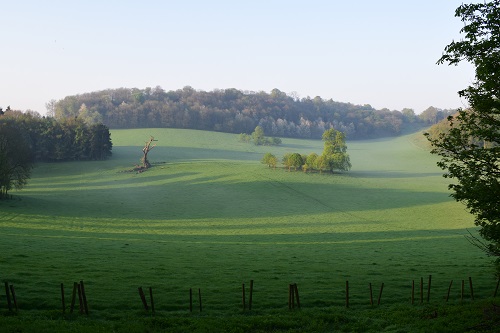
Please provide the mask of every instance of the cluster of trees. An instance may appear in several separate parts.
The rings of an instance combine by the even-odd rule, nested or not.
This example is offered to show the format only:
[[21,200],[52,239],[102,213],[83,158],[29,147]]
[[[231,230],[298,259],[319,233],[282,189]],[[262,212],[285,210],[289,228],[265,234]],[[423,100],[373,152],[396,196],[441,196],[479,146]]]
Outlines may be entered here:
[[387,109],[376,110],[369,105],[356,105],[326,100],[318,96],[299,99],[295,94],[287,94],[275,88],[270,93],[242,91],[235,89],[214,90],[210,92],[196,90],[189,86],[173,91],[166,91],[158,86],[156,88],[134,89],[123,88],[106,90],[70,96],[58,101],[53,100],[47,104],[48,112],[58,119],[79,117],[90,123],[103,123],[112,128],[140,128],[155,127],[184,128],[250,134],[256,126],[260,126],[268,135],[278,137],[313,138],[319,139],[325,130],[333,128],[342,132],[352,139],[360,139],[399,135],[405,125],[433,124],[446,117],[451,112],[431,107],[417,116],[412,108],[399,111],[391,111]]
[[275,145],[279,145],[283,142],[280,138],[276,137],[266,137],[263,129],[261,126],[257,126],[254,131],[251,135],[249,135],[245,133],[241,133],[239,136],[239,141],[248,143],[251,141],[253,141],[255,145],[268,145],[266,146]]
[[427,135],[433,147],[432,153],[439,155],[442,159],[437,163],[445,172],[444,177],[455,180],[449,187],[452,191],[452,195],[457,201],[465,203],[470,212],[475,216],[475,223],[479,228],[479,234],[485,241],[480,240],[471,234],[470,241],[491,256],[496,257],[497,272],[500,276],[500,99],[500,0],[470,4],[463,4],[457,8],[455,15],[461,19],[464,25],[460,32],[464,34],[464,39],[448,44],[438,63],[443,64],[455,65],[463,61],[469,62],[475,66],[475,79],[471,86],[459,91],[459,95],[469,102],[469,109],[460,110],[453,116],[449,116],[445,125],[437,126]]
[[80,118],[69,118],[57,121],[53,118],[42,117],[38,114],[33,112],[23,113],[19,111],[13,111],[8,108],[5,112],[0,108],[0,198],[7,198],[7,192],[14,187],[19,188],[23,187],[30,176],[32,165],[36,162],[47,162],[81,160],[102,160],[111,155],[112,144],[108,127],[102,124],[88,124]]
[[[293,167],[295,171],[301,168],[304,172],[316,170],[321,172],[328,169],[331,173],[335,170],[346,171],[350,170],[351,166],[349,155],[347,153],[347,146],[345,142],[345,134],[334,129],[331,129],[324,132],[322,138],[325,143],[322,155],[314,153],[307,155],[302,155],[298,153],[286,153],[282,159],[282,164],[290,171]],[[261,162],[273,168],[277,167],[278,159],[271,153],[266,153],[262,159]]]

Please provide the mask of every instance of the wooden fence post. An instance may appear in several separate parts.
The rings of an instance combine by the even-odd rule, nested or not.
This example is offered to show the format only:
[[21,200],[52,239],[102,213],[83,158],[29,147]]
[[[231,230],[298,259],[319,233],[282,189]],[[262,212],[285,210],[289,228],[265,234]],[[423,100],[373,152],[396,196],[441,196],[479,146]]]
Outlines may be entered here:
[[378,301],[378,305],[380,305],[381,301],[382,294],[384,286],[384,283],[381,284],[381,285]]
[[13,285],[10,285],[10,290],[12,294],[12,298],[16,312],[18,311],[18,308],[16,295],[15,290]]
[[81,287],[82,297],[84,308],[85,313],[88,317],[88,313],[89,314],[87,301],[85,289],[83,280],[81,280],[80,283]]
[[155,307],[154,303],[153,292],[152,287],[149,287],[150,298],[152,314],[154,315],[155,313]]
[[427,297],[427,303],[431,302],[430,301],[431,284],[431,281],[432,275],[429,275],[428,282]]
[[193,310],[193,303],[192,292],[192,288],[190,288],[189,293],[189,307],[191,313]]
[[346,281],[346,288],[345,286],[346,290],[346,308],[349,308],[349,283],[347,279]]
[[497,295],[497,292],[499,288],[500,282],[500,277],[499,280],[498,279],[494,294],[493,295],[494,299]]
[[77,284],[77,288],[79,301],[79,306],[80,314],[83,314],[84,310],[83,303],[82,292],[81,288],[81,284]]
[[297,284],[295,283],[294,285],[295,295],[297,303],[298,308],[300,309],[301,307],[299,296]]
[[450,282],[446,298],[446,302],[448,302],[452,286],[453,282],[453,280],[450,281],[452,282]]
[[254,280],[250,280],[250,286],[249,303],[249,310],[252,310],[253,300],[253,294],[254,284]]
[[245,285],[246,284],[242,283],[242,299],[243,311],[247,310],[246,309],[246,300],[245,289]]
[[469,278],[470,292],[471,296],[471,300],[474,300],[474,296],[473,287],[472,279],[470,276]]
[[12,311],[12,305],[10,293],[9,286],[8,282],[6,280],[5,285],[5,289],[7,301],[7,303],[9,311]]
[[138,291],[144,308],[146,312],[147,311],[149,310],[148,305],[146,300],[145,295],[143,291],[142,287],[138,287]]
[[62,308],[63,315],[65,312],[65,300],[64,289],[64,285],[62,282],[60,285],[61,294]]

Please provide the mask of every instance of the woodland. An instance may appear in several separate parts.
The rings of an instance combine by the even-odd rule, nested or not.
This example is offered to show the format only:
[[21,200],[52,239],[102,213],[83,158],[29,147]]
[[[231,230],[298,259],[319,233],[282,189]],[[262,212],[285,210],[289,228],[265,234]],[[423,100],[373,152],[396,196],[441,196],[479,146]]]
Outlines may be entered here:
[[59,120],[48,117],[41,117],[36,113],[23,113],[19,111],[12,111],[8,107],[6,111],[0,110],[0,199],[8,197],[8,191],[14,188],[22,188],[30,177],[32,168],[35,162],[50,162],[96,160],[102,160],[111,155],[112,143],[109,128],[102,124],[89,124],[79,118],[70,118]]
[[377,110],[369,105],[360,105],[326,100],[318,96],[302,98],[274,89],[269,93],[243,91],[235,89],[218,89],[208,92],[195,89],[189,86],[176,90],[166,91],[158,86],[154,88],[137,89],[121,88],[98,91],[65,97],[58,101],[53,100],[47,104],[48,114],[58,119],[78,117],[90,123],[102,123],[112,129],[143,128],[157,127],[205,130],[239,134],[243,133],[250,134],[257,126],[261,126],[267,136],[315,139],[320,139],[325,131],[332,128],[345,133],[347,139],[366,139],[400,135],[406,126],[426,126],[434,124],[456,112],[456,110],[442,110],[431,106],[416,116],[414,109],[405,109],[401,111],[385,109]]

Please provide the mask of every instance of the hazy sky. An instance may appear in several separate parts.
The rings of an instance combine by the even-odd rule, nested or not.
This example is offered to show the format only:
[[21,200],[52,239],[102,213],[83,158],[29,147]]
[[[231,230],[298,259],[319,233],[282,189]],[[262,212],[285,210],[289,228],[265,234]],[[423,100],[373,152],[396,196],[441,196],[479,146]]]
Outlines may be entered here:
[[455,39],[460,39],[461,21],[453,15],[463,0],[360,0],[356,1],[320,0],[297,1],[266,0],[240,1],[236,0],[120,1],[92,0],[78,1],[0,0],[0,107],[24,110],[29,109],[45,114],[45,103],[52,99],[58,100],[70,95],[118,87],[141,88],[160,86],[167,91],[179,89],[187,85],[199,90],[234,88],[241,90],[270,92],[275,87],[286,93],[296,92],[300,97],[314,96],[357,104],[369,104],[378,109],[400,110],[408,106],[419,113],[429,107],[452,108],[465,106],[456,93],[471,83],[474,77],[472,67],[466,64],[457,66],[435,65],[445,46]]

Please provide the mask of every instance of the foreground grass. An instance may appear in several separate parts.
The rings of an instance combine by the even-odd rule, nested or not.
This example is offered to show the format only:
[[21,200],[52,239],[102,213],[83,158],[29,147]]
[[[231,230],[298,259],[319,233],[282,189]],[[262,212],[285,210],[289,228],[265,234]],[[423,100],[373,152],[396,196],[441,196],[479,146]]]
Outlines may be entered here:
[[500,311],[489,301],[482,302],[450,305],[430,305],[418,306],[402,305],[360,309],[354,310],[338,307],[327,307],[313,310],[309,309],[290,311],[268,311],[264,313],[254,312],[229,316],[197,315],[156,315],[156,316],[136,314],[111,320],[98,320],[80,317],[63,316],[59,314],[22,315],[1,317],[1,332],[35,332],[39,333],[68,332],[86,333],[111,332],[125,332],[129,333],[152,332],[444,332],[500,332]]
[[[282,147],[258,147],[237,142],[235,135],[194,131],[144,130],[113,131],[114,154],[109,161],[38,165],[28,187],[16,194],[16,200],[0,203],[0,279],[15,285],[21,308],[20,316],[1,316],[0,327],[26,327],[61,325],[59,330],[125,331],[159,331],[166,327],[173,331],[268,331],[332,331],[398,331],[393,325],[401,325],[408,331],[430,331],[434,324],[448,330],[455,322],[463,329],[477,325],[484,304],[476,303],[445,307],[444,300],[450,281],[454,280],[450,298],[451,305],[460,299],[460,281],[473,277],[475,298],[483,301],[492,295],[496,283],[489,260],[463,237],[472,225],[472,216],[451,199],[434,159],[409,136],[394,139],[347,143],[354,170],[345,174],[325,175],[267,169],[258,162],[269,149],[278,157],[287,152],[322,152],[322,142],[286,139]],[[78,317],[61,321],[59,285],[85,280],[91,313],[90,320]],[[436,319],[417,321],[409,317],[425,315],[427,307],[409,307],[412,280],[418,282],[432,274],[431,306],[443,308]],[[151,135],[158,139],[158,146],[149,154],[155,168],[141,174],[126,172],[141,158],[141,145]],[[137,286],[153,287],[158,315],[154,319],[143,316]],[[242,315],[241,284],[255,280],[254,309],[251,315]],[[204,309],[201,316],[187,315],[189,288],[202,289]],[[287,313],[288,283],[298,283],[303,308],[301,312]],[[384,283],[382,305],[375,309],[367,308],[369,283],[373,284],[376,298],[380,284]],[[350,285],[350,309],[344,309],[346,279]]]

